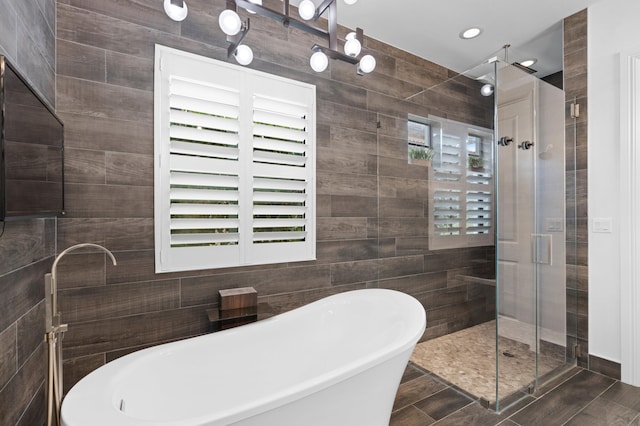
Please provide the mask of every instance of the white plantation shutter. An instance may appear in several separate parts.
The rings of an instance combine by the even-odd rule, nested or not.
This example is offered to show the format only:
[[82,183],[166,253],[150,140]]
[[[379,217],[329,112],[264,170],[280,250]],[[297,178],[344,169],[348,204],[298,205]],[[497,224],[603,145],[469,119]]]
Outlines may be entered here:
[[167,48],[156,46],[155,103],[155,160],[156,164],[155,191],[156,271],[163,272],[307,260],[315,259],[315,87]]
[[[493,225],[493,199],[492,144],[493,138],[491,130],[430,116],[429,121],[432,128],[437,130],[433,133],[433,148],[435,152],[430,179],[431,209],[429,244],[430,249],[438,249],[490,245],[494,244]],[[471,135],[477,137],[482,134],[485,148],[482,155],[485,165],[482,170],[473,170],[468,167],[467,139]]]

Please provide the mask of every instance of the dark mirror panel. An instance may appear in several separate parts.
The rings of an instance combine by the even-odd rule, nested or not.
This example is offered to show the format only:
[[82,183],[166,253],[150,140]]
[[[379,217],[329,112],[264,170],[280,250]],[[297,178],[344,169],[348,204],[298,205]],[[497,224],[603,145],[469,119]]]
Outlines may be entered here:
[[2,209],[0,220],[8,220],[16,218],[53,216],[61,214],[64,208],[63,153],[63,124],[40,98],[16,72],[6,60],[0,56],[0,64],[2,71],[0,83],[0,100],[2,104],[2,164],[0,168],[0,185],[2,189]]

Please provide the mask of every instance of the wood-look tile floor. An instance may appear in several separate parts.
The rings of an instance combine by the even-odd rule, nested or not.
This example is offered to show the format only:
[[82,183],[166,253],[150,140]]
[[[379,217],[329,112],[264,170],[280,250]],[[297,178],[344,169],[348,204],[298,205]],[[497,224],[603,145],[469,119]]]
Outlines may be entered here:
[[502,412],[498,414],[483,407],[473,398],[462,393],[420,367],[410,362],[406,369],[397,394],[391,419],[390,426],[461,425],[491,426],[495,425],[514,426],[553,426],[557,425],[580,426],[624,426],[629,425],[640,426],[640,388],[624,384],[614,379],[576,367],[563,374]]

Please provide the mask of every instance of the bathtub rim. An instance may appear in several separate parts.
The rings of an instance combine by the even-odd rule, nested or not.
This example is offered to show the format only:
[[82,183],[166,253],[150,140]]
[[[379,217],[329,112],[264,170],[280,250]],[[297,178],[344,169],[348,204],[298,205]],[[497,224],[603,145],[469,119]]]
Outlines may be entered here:
[[[78,399],[91,406],[85,409],[90,412],[104,407],[106,401],[110,415],[107,421],[117,421],[119,425],[127,425],[152,424],[162,426],[187,425],[196,425],[206,422],[237,422],[306,397],[324,389],[328,388],[399,356],[405,356],[408,360],[411,351],[423,334],[426,326],[426,313],[421,303],[411,295],[396,290],[374,288],[353,290],[330,295],[300,307],[242,327],[183,339],[154,346],[136,351],[109,362],[90,373],[79,381],[69,392],[67,397]],[[154,356],[160,356],[167,351],[180,350],[182,346],[198,345],[200,339],[218,339],[224,335],[238,333],[250,327],[256,329],[271,327],[279,321],[296,321],[295,317],[305,314],[305,307],[318,306],[353,297],[362,292],[395,298],[407,306],[403,309],[408,311],[413,305],[412,314],[407,321],[409,325],[402,339],[395,341],[393,347],[381,346],[374,351],[304,381],[227,408],[205,413],[201,415],[165,421],[159,421],[149,418],[136,417],[119,410],[120,400],[118,389],[121,385],[120,377],[124,377],[138,365]],[[77,392],[82,392],[85,388],[92,390],[93,398],[88,399],[86,393],[76,396]],[[62,416],[64,420],[66,410],[63,400]]]

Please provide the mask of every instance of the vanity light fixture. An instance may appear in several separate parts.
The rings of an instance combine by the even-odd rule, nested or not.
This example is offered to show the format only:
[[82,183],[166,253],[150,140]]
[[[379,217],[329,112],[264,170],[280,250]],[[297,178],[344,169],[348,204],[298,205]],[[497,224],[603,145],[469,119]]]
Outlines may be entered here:
[[460,38],[465,39],[472,39],[477,37],[481,34],[482,30],[480,28],[476,27],[472,27],[463,31],[459,34]]
[[[360,56],[363,42],[363,30],[358,28],[346,37],[343,53],[338,50],[337,25],[337,0],[324,0],[316,7],[312,0],[302,0],[298,7],[298,14],[301,20],[290,15],[290,0],[283,0],[283,8],[281,12],[262,6],[262,0],[225,0],[226,8],[219,16],[219,25],[223,32],[227,35],[226,39],[229,44],[227,51],[227,58],[232,56],[242,65],[249,65],[253,58],[253,53],[249,46],[242,44],[250,28],[250,19],[242,21],[237,13],[238,7],[252,13],[279,21],[285,28],[292,27],[322,38],[328,42],[328,46],[315,44],[310,48],[313,52],[310,58],[310,65],[315,72],[323,72],[328,66],[328,58],[337,59],[355,65],[357,74],[362,75],[372,72],[375,68],[376,64],[375,58],[369,54]],[[179,21],[185,19],[187,14],[187,7],[184,0],[164,0],[165,11],[170,18]],[[316,21],[327,11],[328,29],[323,29],[310,24],[304,21]],[[343,0],[348,5],[354,4],[358,0]]]
[[186,3],[181,0],[164,0],[164,8],[165,12],[172,20],[177,21],[181,21],[185,19],[188,13],[188,9]]

